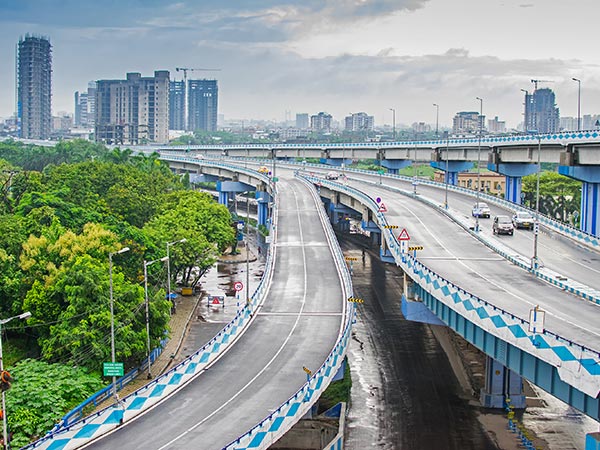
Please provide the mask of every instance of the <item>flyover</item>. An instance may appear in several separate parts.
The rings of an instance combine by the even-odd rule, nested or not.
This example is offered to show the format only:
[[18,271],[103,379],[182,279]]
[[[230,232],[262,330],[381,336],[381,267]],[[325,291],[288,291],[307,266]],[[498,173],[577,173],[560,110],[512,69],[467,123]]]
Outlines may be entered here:
[[[141,390],[123,399],[121,404],[110,407],[92,416],[63,428],[33,444],[29,448],[69,449],[74,448],[143,448],[147,449],[190,448],[267,448],[307,413],[323,391],[343,366],[343,358],[349,341],[354,307],[346,299],[352,296],[351,283],[343,257],[315,191],[308,183],[291,178],[278,183],[271,225],[273,240],[269,253],[271,268],[266,274],[260,289],[263,296],[254,298],[208,347],[201,349],[185,361]],[[255,172],[255,182],[261,184],[261,176]],[[227,165],[221,164],[221,170],[227,170]]]

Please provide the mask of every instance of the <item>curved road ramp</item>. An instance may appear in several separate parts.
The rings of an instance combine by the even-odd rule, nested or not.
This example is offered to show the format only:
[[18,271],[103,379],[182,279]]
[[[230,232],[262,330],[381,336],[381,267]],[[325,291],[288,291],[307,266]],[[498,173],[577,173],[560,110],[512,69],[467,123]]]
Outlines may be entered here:
[[354,307],[346,300],[353,295],[350,278],[341,252],[320,201],[313,187],[303,181],[282,179],[278,184],[271,246],[265,277],[251,301],[211,342],[168,372],[115,405],[50,434],[27,447],[57,450],[81,448],[106,449],[122,448],[135,449],[265,449],[282,436],[309,411],[341,367],[350,337]]

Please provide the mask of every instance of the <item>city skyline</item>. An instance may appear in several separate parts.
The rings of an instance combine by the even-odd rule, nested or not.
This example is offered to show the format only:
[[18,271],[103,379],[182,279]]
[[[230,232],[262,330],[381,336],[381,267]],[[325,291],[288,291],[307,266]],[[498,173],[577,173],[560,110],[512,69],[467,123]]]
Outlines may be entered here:
[[[581,79],[581,115],[598,113],[600,102],[600,57],[594,47],[594,13],[598,7],[590,0],[579,0],[568,3],[555,0],[492,1],[394,0],[363,1],[333,0],[326,3],[263,0],[249,7],[242,2],[205,1],[160,3],[104,2],[99,6],[86,0],[53,5],[37,0],[16,3],[0,5],[0,57],[6,63],[0,66],[0,117],[8,117],[14,113],[14,52],[18,38],[28,33],[49,36],[53,46],[53,111],[73,111],[73,93],[82,90],[90,80],[118,78],[125,72],[151,73],[157,70],[170,70],[172,79],[182,79],[174,67],[221,68],[218,74],[194,72],[194,78],[216,78],[220,84],[219,112],[227,118],[283,120],[286,112],[315,114],[322,110],[341,122],[348,114],[363,111],[375,117],[375,125],[392,124],[391,108],[395,108],[396,124],[435,123],[435,103],[440,105],[439,127],[449,127],[456,112],[478,110],[477,96],[484,99],[483,112],[488,118],[497,116],[511,128],[523,121],[523,89],[533,92],[532,79],[553,80],[539,85],[553,89],[561,116],[577,116],[577,85],[571,78]],[[573,23],[574,33],[562,33]]]

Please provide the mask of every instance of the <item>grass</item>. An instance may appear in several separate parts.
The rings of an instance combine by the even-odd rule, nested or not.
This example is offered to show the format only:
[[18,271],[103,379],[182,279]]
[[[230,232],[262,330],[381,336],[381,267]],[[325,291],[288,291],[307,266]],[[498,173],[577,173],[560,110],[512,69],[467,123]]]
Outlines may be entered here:
[[343,379],[331,383],[321,396],[319,403],[319,411],[323,412],[334,406],[340,402],[349,402],[352,383],[349,364],[347,358],[344,359],[345,365],[344,375]]

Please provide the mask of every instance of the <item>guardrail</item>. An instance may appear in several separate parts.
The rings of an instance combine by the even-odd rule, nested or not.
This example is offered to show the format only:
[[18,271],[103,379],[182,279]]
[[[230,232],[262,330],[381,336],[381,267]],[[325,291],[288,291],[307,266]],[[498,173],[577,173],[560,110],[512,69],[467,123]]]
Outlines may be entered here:
[[299,178],[308,185],[318,207],[319,217],[325,230],[327,239],[332,252],[338,273],[341,277],[344,296],[345,319],[341,327],[336,344],[326,360],[321,366],[297,392],[272,413],[250,430],[227,445],[225,449],[238,450],[251,449],[266,449],[275,442],[296,423],[302,418],[327,387],[341,365],[351,336],[352,320],[355,313],[355,307],[353,303],[349,306],[345,299],[351,296],[353,292],[351,278],[345,260],[325,211],[320,206],[320,199],[314,187],[308,183],[306,178]]
[[[556,367],[562,380],[570,384],[595,399],[600,391],[600,352],[578,343],[546,329],[541,333],[529,332],[529,321],[494,305],[472,294],[438,274],[409,254],[400,253],[400,246],[391,229],[383,228],[382,233],[396,262],[411,279],[439,301],[462,316],[498,338],[523,350]],[[353,188],[314,177],[307,177],[311,181],[343,191],[356,198],[373,211],[381,227],[386,227],[387,221],[384,214],[380,213],[377,203],[367,195]]]
[[[73,411],[67,414],[66,421],[37,441],[22,448],[27,449],[39,448],[40,449],[55,448],[56,442],[75,441],[78,447],[114,429],[171,396],[198,376],[218,358],[223,351],[235,343],[245,331],[255,316],[254,312],[263,301],[273,273],[276,246],[270,245],[267,255],[264,274],[251,297],[250,302],[242,307],[235,316],[220,332],[201,348],[167,372],[123,399],[117,404],[109,406],[85,418],[72,422]],[[272,239],[276,240],[278,201],[276,194],[276,185],[273,189],[275,201],[273,207],[271,231]],[[92,396],[97,398],[103,395],[110,386]],[[131,376],[132,371],[126,376]]]

